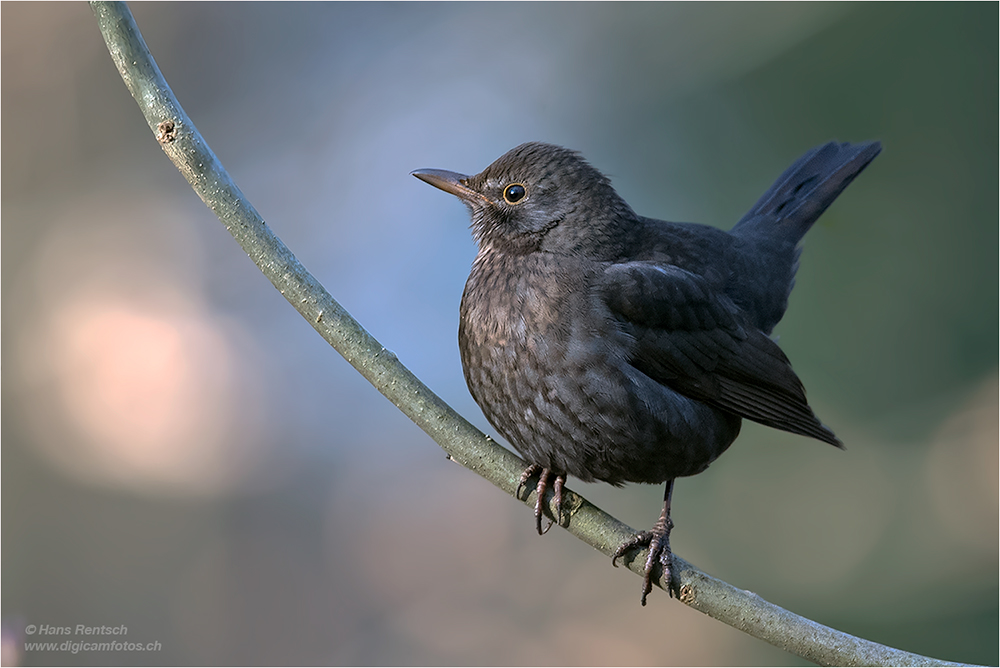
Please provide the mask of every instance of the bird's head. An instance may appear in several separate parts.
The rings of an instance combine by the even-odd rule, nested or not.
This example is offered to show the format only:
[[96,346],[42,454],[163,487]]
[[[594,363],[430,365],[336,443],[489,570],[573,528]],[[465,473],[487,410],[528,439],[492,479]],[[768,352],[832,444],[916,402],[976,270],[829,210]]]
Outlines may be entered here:
[[481,250],[493,250],[506,253],[525,253],[543,251],[562,253],[591,252],[623,217],[634,216],[628,206],[615,192],[608,179],[585,161],[579,153],[555,145],[534,142],[523,144],[509,151],[478,174],[470,176],[444,170],[424,169],[411,172],[414,176],[461,199],[470,208],[473,233]]

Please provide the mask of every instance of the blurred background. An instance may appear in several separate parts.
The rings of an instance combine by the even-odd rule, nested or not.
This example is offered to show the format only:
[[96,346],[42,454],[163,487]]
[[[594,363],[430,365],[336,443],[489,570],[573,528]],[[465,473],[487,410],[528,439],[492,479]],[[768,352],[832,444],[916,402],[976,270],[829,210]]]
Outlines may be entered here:
[[[494,434],[464,387],[456,339],[459,300],[474,252],[463,205],[408,175],[421,166],[475,173],[521,141],[542,140],[579,149],[642,215],[730,227],[794,158],[829,139],[883,141],[884,151],[807,234],[796,290],[778,332],[817,412],[847,445],[847,451],[747,423],[739,442],[706,473],[676,484],[673,545],[678,554],[717,576],[827,625],[908,650],[957,661],[998,663],[998,8],[996,4],[140,4],[131,8],[163,73],[212,148],[270,225],[341,303],[434,390],[487,433]],[[2,4],[2,615],[5,665],[516,664],[802,665],[801,661],[655,593],[639,607],[640,580],[560,530],[536,536],[530,510],[458,466],[332,351],[265,280],[162,154],[112,64],[86,4]],[[155,652],[24,652],[21,640],[53,640],[38,628],[126,625],[125,641],[162,643]],[[570,483],[572,487],[637,529],[652,526],[663,498],[661,487]]]

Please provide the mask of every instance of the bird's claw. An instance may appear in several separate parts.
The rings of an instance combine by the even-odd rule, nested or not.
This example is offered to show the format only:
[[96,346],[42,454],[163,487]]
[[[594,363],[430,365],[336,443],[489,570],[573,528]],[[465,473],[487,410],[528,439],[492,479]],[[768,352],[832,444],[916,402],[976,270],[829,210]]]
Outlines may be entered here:
[[[521,489],[525,486],[529,479],[538,473],[539,477],[536,487],[535,515],[536,529],[539,535],[544,535],[554,523],[561,523],[562,514],[563,489],[565,482],[565,475],[555,473],[536,464],[531,464],[523,471],[516,490],[516,496],[520,496]],[[549,519],[546,527],[542,529],[542,521],[544,514],[544,496],[551,480],[552,483],[556,516],[556,520]]]
[[658,561],[662,568],[663,587],[670,597],[674,597],[673,580],[672,554],[669,544],[669,534],[674,525],[669,516],[669,502],[668,500],[664,512],[651,530],[641,531],[621,544],[612,556],[612,565],[617,567],[617,560],[634,548],[643,547],[650,547],[643,573],[643,583],[641,603],[645,607],[647,595],[652,591],[653,572]]
[[643,531],[622,544],[613,555],[612,564],[617,568],[617,559],[622,557],[633,548],[649,546],[649,550],[643,574],[643,583],[641,599],[641,604],[645,607],[647,595],[651,592],[655,565],[658,561],[662,568],[663,586],[669,596],[673,597],[672,560],[672,554],[665,536],[657,535],[652,531]]

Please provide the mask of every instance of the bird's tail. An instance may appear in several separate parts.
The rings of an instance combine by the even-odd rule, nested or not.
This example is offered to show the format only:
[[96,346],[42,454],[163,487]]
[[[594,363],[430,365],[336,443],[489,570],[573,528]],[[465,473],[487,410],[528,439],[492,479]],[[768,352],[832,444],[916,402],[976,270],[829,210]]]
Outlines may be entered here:
[[733,228],[732,233],[738,236],[780,236],[782,241],[797,244],[817,219],[847,186],[881,152],[881,144],[877,141],[857,144],[830,142],[807,152],[787,169]]
[[762,331],[769,333],[784,314],[798,264],[799,242],[816,220],[857,175],[877,156],[881,149],[880,142],[857,144],[831,142],[807,152],[787,169],[730,232],[742,242],[741,265],[733,267],[735,280],[740,284],[733,291],[743,307]]

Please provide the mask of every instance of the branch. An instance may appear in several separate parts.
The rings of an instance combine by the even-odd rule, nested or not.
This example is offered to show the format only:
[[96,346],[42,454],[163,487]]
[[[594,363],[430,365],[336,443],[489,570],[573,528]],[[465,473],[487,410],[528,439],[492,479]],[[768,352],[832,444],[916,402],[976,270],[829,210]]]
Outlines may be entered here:
[[[449,457],[516,498],[520,474],[527,464],[471,425],[429,389],[343,309],[273,233],[231,179],[177,101],[152,58],[125,2],[95,2],[90,2],[114,63],[161,147],[201,199],[213,211],[252,260],[296,310],[377,389],[444,449]],[[842,633],[790,612],[713,577],[675,556],[681,602],[714,618],[808,660],[824,665],[865,665],[928,666],[962,665],[905,652]],[[608,556],[636,531],[568,490],[564,492],[563,516],[566,530]],[[641,575],[646,556],[637,555],[627,566]],[[534,506],[534,492],[522,500]]]

